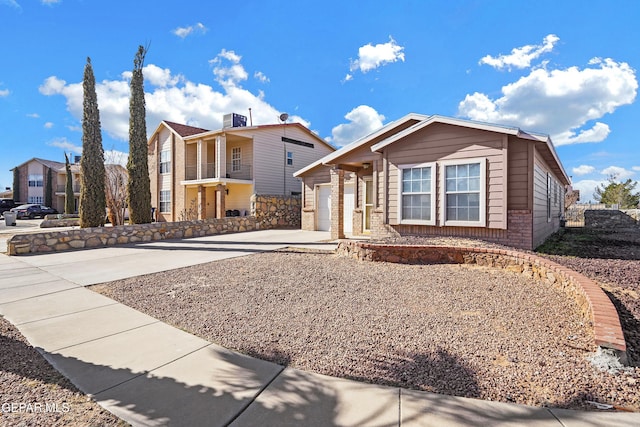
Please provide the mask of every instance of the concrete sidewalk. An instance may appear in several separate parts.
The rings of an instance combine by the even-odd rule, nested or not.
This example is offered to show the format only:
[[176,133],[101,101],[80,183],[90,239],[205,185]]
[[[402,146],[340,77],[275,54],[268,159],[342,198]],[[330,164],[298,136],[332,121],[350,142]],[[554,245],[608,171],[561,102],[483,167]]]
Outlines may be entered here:
[[376,426],[465,426],[473,425],[596,426],[640,426],[640,414],[582,412],[523,406],[469,399],[367,384],[290,369],[233,352],[177,329],[82,287],[91,284],[292,246],[320,249],[333,249],[335,244],[324,242],[329,234],[286,230],[265,231],[52,254],[17,257],[0,256],[0,313],[13,323],[46,358],[84,392],[92,395],[102,406],[133,425],[236,426],[329,426],[333,425]]

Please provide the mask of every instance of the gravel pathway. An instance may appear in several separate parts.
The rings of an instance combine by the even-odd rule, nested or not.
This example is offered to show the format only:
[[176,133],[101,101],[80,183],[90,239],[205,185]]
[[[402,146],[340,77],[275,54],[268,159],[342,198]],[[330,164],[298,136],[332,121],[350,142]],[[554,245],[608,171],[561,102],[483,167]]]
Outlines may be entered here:
[[629,369],[612,373],[596,369],[587,359],[595,349],[590,327],[584,324],[575,303],[553,287],[504,271],[459,265],[408,265],[360,262],[326,253],[282,251],[226,260],[94,286],[95,290],[152,316],[228,348],[288,366],[329,375],[446,394],[517,403],[579,409],[594,409],[586,400],[609,403],[640,411],[639,370]]

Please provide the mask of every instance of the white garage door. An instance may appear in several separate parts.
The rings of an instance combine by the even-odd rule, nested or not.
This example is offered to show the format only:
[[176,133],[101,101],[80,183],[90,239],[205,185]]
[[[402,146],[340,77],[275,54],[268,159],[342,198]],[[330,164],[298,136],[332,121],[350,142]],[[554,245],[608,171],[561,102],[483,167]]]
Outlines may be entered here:
[[[318,187],[318,211],[317,230],[322,231],[329,231],[331,223],[331,185],[322,185]],[[343,208],[344,210],[344,232],[351,233],[353,229],[353,212],[355,205],[354,185],[345,185],[344,202]]]

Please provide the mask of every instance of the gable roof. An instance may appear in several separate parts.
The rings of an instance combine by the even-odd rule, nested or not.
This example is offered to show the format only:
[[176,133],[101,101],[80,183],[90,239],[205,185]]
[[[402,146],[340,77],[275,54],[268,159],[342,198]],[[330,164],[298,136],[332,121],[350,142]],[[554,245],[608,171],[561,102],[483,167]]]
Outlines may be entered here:
[[550,166],[565,183],[570,185],[571,181],[558,157],[553,144],[549,135],[538,133],[524,131],[517,127],[460,119],[437,115],[433,115],[409,128],[394,135],[372,146],[370,150],[379,152],[384,148],[393,143],[413,133],[436,123],[446,124],[480,130],[511,135],[521,139],[534,141],[542,143],[546,152],[547,156],[551,158],[552,162]]
[[412,121],[419,122],[429,117],[427,116],[414,113],[410,113],[397,120],[393,121],[373,132],[365,136],[360,138],[353,142],[342,147],[334,152],[327,155],[315,162],[302,169],[299,170],[293,174],[296,177],[321,165],[327,165],[332,164],[335,160],[348,153],[371,142],[377,138],[395,129]]
[[57,171],[61,168],[64,169],[65,163],[50,160],[34,157],[22,163],[11,169],[12,170],[20,167],[24,165],[35,161],[39,163],[48,168],[50,168]]
[[165,120],[161,121],[175,131],[179,135],[184,138],[185,137],[201,133],[209,132],[209,130],[202,128],[181,124]]
[[[389,145],[409,135],[435,123],[439,123],[511,135],[521,139],[539,142],[543,147],[543,151],[549,161],[552,168],[565,184],[570,184],[570,179],[560,161],[550,137],[545,134],[524,131],[517,127],[495,124],[436,115],[431,116],[409,113],[403,117],[382,127],[378,130],[347,145],[304,168],[293,174],[297,177],[321,165],[327,166],[332,164],[341,157],[387,133],[393,132],[394,129],[401,129],[371,146],[371,152],[379,152]],[[408,127],[402,128],[400,127],[412,120],[416,123]]]

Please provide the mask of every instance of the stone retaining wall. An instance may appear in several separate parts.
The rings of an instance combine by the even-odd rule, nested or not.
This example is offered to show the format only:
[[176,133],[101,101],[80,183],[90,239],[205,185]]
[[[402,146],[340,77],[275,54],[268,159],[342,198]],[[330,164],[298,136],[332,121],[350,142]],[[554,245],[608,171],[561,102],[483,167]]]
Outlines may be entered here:
[[585,210],[584,214],[585,222],[585,227],[593,229],[609,230],[632,229],[638,229],[639,227],[638,221],[628,214],[619,210]]
[[457,263],[500,268],[536,279],[545,281],[562,290],[569,296],[576,300],[584,316],[593,327],[596,345],[615,350],[623,364],[627,364],[626,345],[618,314],[612,302],[597,284],[583,275],[542,257],[513,250],[506,250],[471,247],[456,247],[405,245],[388,245],[351,241],[340,241],[337,251],[338,255],[351,257],[365,261],[382,261],[398,263]]
[[260,229],[254,217],[227,217],[229,218],[192,221],[170,222],[160,222],[147,224],[129,225],[106,227],[82,228],[64,231],[49,231],[14,235],[7,243],[7,251],[9,255],[62,251],[77,249],[94,248],[133,243],[197,237],[228,233],[250,231]]
[[251,215],[255,217],[257,223],[261,229],[272,228],[292,228],[299,229],[301,225],[301,196],[261,195],[254,194],[251,198]]

